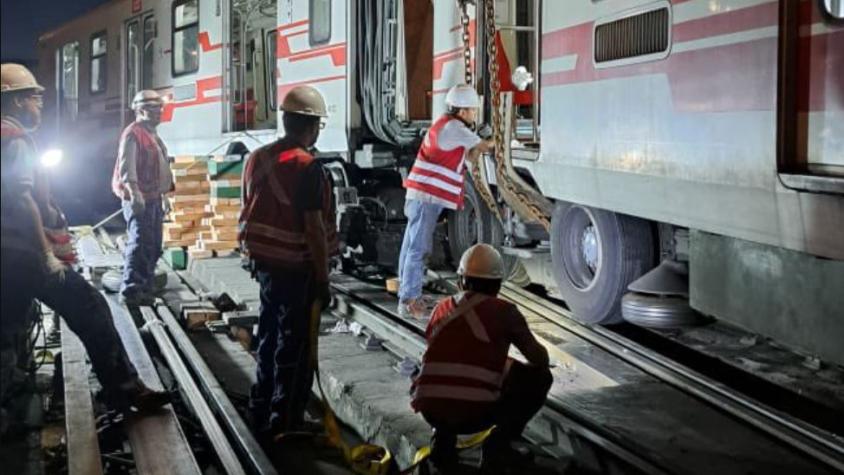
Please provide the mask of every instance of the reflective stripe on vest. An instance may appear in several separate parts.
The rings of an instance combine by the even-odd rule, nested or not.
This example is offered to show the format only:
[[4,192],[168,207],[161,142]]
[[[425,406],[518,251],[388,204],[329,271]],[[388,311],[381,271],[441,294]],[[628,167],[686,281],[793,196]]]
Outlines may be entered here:
[[[305,234],[301,211],[297,210],[290,198],[299,185],[301,173],[315,160],[311,155],[300,149],[280,150],[273,145],[258,149],[249,159],[244,176],[244,206],[240,219],[239,238],[247,255],[255,259],[283,266],[303,267],[313,260]],[[323,174],[323,216],[327,249],[330,255],[338,253],[338,245],[331,185]]]
[[454,209],[461,207],[463,202],[463,160],[465,152],[465,147],[459,147],[447,151],[440,148],[438,136],[447,124],[453,120],[460,120],[445,114],[436,121],[426,135],[413,166],[404,182],[404,187],[436,198],[449,208]]
[[439,385],[425,384],[417,387],[414,394],[416,398],[427,398],[450,399],[479,402],[495,402],[500,396],[500,391],[496,391],[484,388],[453,385]]
[[426,375],[433,376],[440,376],[457,377],[476,380],[496,386],[500,385],[503,379],[503,373],[490,370],[481,366],[458,363],[434,362],[424,363],[424,370]]

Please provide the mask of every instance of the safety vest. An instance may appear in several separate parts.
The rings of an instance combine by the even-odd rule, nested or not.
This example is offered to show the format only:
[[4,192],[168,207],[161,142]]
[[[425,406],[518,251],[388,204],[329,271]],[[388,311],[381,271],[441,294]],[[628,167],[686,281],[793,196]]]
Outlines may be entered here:
[[[122,132],[120,140],[120,150],[122,150],[128,137],[133,136],[138,147],[136,159],[136,170],[139,189],[145,198],[157,198],[161,196],[159,166],[160,160],[159,153],[167,155],[166,147],[156,136],[143,125],[137,122],[133,122]],[[120,172],[120,161],[119,156],[114,168],[112,182],[112,190],[117,197],[125,200],[129,199],[128,190],[121,181]]]
[[509,345],[495,344],[501,342],[505,329],[492,320],[507,312],[513,312],[512,305],[502,300],[479,293],[467,292],[441,301],[433,312],[428,337],[428,347],[424,355],[419,375],[414,382],[412,406],[417,411],[436,403],[447,409],[450,401],[464,401],[480,404],[493,404],[499,399]]
[[[293,199],[297,194],[301,176],[308,166],[314,162],[313,156],[301,149],[278,150],[277,144],[257,149],[248,160],[244,175],[244,201],[240,219],[239,241],[243,244],[243,251],[252,259],[277,267],[300,270],[310,270],[312,266],[312,256],[305,237],[303,213],[295,207]],[[323,215],[328,255],[337,255],[339,248],[335,219],[335,210],[331,183],[323,173]]]
[[459,147],[448,151],[440,149],[438,137],[443,128],[452,120],[459,120],[450,115],[444,115],[435,122],[428,132],[421,146],[413,166],[404,183],[405,188],[435,197],[436,201],[451,209],[462,208],[464,188],[464,161],[465,147]]

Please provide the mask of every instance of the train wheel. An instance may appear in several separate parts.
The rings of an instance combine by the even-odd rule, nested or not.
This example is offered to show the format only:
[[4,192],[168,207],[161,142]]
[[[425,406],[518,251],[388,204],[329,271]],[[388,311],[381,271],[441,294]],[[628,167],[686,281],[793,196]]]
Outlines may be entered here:
[[655,265],[654,238],[652,228],[648,221],[617,213],[575,204],[561,202],[557,204],[552,217],[551,247],[554,276],[560,293],[578,321],[588,324],[609,324],[622,322],[620,302],[629,284]]
[[[471,180],[467,178],[465,182],[464,199],[464,208],[449,213],[448,224],[448,233],[449,249],[453,264],[456,268],[464,251],[476,243],[482,242],[500,247],[504,240],[504,231],[492,213],[478,195]],[[521,267],[515,257],[509,256],[503,256],[505,265],[505,275],[512,277]]]

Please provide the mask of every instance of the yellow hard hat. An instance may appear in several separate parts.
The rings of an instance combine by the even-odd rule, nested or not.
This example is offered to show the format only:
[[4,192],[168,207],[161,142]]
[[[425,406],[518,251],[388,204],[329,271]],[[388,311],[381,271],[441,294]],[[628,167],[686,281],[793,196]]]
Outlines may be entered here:
[[503,279],[504,275],[504,270],[503,261],[498,251],[492,245],[482,243],[474,245],[464,252],[461,258],[457,273],[462,276],[489,279]]
[[295,87],[288,92],[281,105],[281,110],[285,112],[317,117],[327,117],[327,108],[323,97],[316,89],[310,86],[304,85]]
[[26,90],[34,90],[41,93],[44,89],[37,81],[34,76],[25,66],[14,63],[3,63],[0,67],[0,92],[5,93]]

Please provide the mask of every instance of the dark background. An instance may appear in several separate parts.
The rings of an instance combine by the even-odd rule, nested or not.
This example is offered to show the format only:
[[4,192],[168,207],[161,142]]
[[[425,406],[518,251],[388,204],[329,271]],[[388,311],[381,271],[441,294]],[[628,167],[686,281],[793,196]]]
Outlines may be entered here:
[[70,19],[79,15],[96,6],[107,2],[109,0],[0,0],[0,16],[2,23],[0,30],[0,57],[3,62],[19,62],[35,67],[36,53],[36,41],[41,34],[54,28]]

